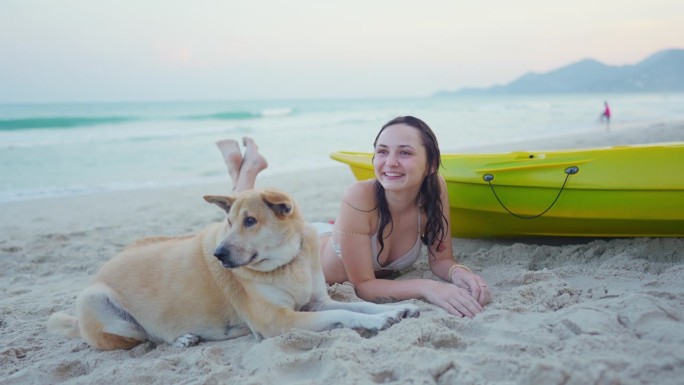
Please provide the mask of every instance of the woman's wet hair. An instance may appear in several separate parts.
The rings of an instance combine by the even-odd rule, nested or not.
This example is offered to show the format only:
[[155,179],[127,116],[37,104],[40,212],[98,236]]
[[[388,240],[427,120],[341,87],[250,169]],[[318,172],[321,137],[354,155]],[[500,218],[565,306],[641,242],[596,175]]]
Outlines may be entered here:
[[[398,124],[405,124],[418,130],[427,157],[426,168],[426,176],[421,185],[417,203],[425,210],[427,217],[425,230],[421,236],[422,244],[428,245],[429,254],[433,254],[429,247],[434,244],[444,242],[447,237],[445,226],[447,222],[440,194],[440,181],[438,175],[439,167],[441,167],[441,156],[436,136],[430,127],[422,120],[412,116],[400,116],[389,121],[381,128],[374,142],[374,148],[377,144],[378,138],[387,127]],[[379,217],[378,234],[382,234],[387,225],[392,225],[392,220],[385,194],[384,188],[376,179],[375,186],[375,192]],[[380,249],[378,255],[382,252],[384,245],[384,238],[379,236]]]

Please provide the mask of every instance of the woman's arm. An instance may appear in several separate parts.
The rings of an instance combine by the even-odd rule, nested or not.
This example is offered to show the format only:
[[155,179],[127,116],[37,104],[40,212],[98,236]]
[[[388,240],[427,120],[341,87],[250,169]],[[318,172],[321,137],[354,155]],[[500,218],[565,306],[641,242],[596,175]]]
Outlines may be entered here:
[[366,281],[375,278],[371,257],[370,239],[373,228],[373,217],[377,212],[373,190],[373,180],[354,183],[344,192],[338,216],[336,219],[332,236],[334,243],[338,245],[347,278],[353,284]]
[[465,266],[460,264],[453,256],[453,249],[451,239],[451,229],[448,194],[446,183],[443,177],[440,174],[440,195],[446,221],[445,232],[446,236],[445,241],[440,243],[438,239],[434,244],[430,246],[428,258],[431,271],[437,276],[462,288],[467,289],[473,298],[475,298],[480,305],[484,305],[490,301],[490,292],[484,280],[478,275],[472,272]]
[[472,317],[483,311],[482,306],[472,297],[468,291],[455,285],[428,279],[396,280],[377,279],[373,278],[354,284],[358,296],[364,300],[381,303],[409,299],[418,299],[422,298],[431,303],[441,307],[453,315]]

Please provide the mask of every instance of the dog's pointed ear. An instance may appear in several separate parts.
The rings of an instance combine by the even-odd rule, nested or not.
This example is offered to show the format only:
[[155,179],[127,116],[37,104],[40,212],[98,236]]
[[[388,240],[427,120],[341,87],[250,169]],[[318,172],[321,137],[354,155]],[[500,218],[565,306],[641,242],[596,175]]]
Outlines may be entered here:
[[227,213],[229,212],[231,207],[236,199],[235,197],[229,196],[223,196],[207,195],[203,197],[205,201],[216,205],[223,209]]
[[291,198],[286,194],[282,192],[274,190],[264,190],[261,194],[263,201],[275,212],[276,216],[281,217],[281,218],[290,215],[293,211],[293,203]]

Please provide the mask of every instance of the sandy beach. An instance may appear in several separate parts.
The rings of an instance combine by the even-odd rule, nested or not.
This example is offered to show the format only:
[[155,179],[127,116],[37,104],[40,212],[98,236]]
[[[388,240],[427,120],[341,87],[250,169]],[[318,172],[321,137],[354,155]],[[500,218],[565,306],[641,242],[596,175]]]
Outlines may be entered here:
[[[456,318],[437,307],[420,300],[409,301],[421,308],[420,318],[407,319],[369,338],[353,330],[341,329],[316,333],[296,330],[257,343],[253,336],[183,348],[145,343],[129,351],[96,351],[79,339],[66,339],[46,334],[46,319],[55,311],[73,312],[75,298],[102,264],[131,242],[145,236],[187,234],[224,218],[221,211],[203,201],[201,195],[226,193],[230,188],[226,174],[226,184],[116,192],[0,204],[0,332],[0,384],[281,384],[681,384],[684,377],[684,238],[572,239],[452,239],[460,261],[482,275],[492,288],[493,299],[484,312],[473,319]],[[341,193],[354,180],[347,167],[330,161],[330,168],[312,173],[270,175],[259,180],[259,187],[279,187],[292,193],[310,222],[334,219]],[[611,127],[611,131],[486,148],[467,149],[471,152],[572,148],[661,142],[684,141],[684,122],[657,122],[639,127]],[[330,286],[331,297],[343,301],[359,301],[350,283]],[[419,277],[435,279],[423,258],[400,279]]]

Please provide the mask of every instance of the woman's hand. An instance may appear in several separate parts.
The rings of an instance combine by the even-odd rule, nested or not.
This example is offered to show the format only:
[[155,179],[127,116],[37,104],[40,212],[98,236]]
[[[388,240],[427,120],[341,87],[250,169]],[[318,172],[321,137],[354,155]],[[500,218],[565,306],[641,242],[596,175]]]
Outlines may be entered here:
[[486,305],[490,300],[490,292],[488,287],[484,280],[480,276],[462,268],[457,268],[452,272],[451,279],[453,284],[463,289],[467,290],[470,295],[482,306]]
[[471,294],[467,289],[451,284],[434,281],[426,281],[425,290],[423,297],[429,302],[443,308],[453,315],[462,316],[471,318],[484,310],[482,306]]

